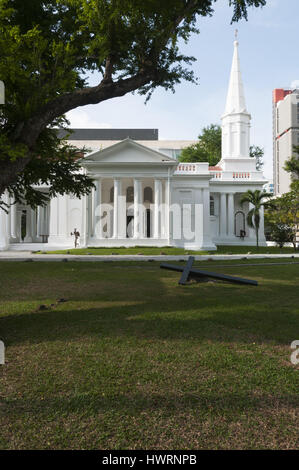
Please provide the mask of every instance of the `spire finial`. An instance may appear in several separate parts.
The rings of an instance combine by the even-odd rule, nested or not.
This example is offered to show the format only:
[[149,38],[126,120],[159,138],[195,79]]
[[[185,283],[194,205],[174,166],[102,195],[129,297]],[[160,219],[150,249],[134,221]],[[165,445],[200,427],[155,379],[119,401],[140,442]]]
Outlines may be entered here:
[[237,28],[235,31],[235,39],[237,42],[238,38],[238,32],[239,32]]

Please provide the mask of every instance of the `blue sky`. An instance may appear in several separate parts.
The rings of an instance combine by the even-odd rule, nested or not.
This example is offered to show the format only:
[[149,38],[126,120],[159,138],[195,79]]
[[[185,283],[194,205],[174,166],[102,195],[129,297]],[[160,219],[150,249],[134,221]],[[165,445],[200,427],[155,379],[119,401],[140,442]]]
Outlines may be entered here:
[[[145,106],[143,97],[136,94],[110,100],[100,104],[78,108],[68,114],[72,127],[159,128],[160,139],[196,139],[202,128],[212,123],[220,123],[220,117],[224,110],[233,51],[234,29],[239,28],[239,50],[247,107],[252,116],[251,142],[265,148],[265,173],[268,178],[272,176],[272,89],[277,88],[290,87],[293,81],[299,80],[298,41],[298,0],[267,0],[267,6],[261,9],[250,9],[248,22],[243,20],[237,24],[230,25],[232,11],[228,6],[228,0],[218,0],[215,5],[215,15],[211,18],[199,18],[200,35],[193,35],[188,45],[181,46],[185,54],[196,56],[197,62],[192,66],[199,79],[199,86],[183,82],[177,86],[175,94],[161,90],[156,91],[150,101]],[[96,84],[96,76],[92,76],[90,84]]]

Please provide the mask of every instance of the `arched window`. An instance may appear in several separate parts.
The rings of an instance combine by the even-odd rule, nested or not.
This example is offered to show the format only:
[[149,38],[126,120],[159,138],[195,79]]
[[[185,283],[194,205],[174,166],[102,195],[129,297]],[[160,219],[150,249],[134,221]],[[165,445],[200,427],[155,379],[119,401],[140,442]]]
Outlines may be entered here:
[[111,187],[110,192],[110,203],[114,203],[114,187]]
[[212,196],[210,196],[210,215],[213,216],[215,215],[215,204],[214,197]]
[[134,190],[133,186],[129,186],[128,188],[127,186],[126,195],[126,201],[129,202],[134,202]]
[[151,187],[145,187],[144,190],[144,202],[148,202],[152,203],[153,201],[153,192]]
[[246,236],[245,225],[245,215],[243,211],[237,211],[235,214],[235,235],[238,237],[244,238]]

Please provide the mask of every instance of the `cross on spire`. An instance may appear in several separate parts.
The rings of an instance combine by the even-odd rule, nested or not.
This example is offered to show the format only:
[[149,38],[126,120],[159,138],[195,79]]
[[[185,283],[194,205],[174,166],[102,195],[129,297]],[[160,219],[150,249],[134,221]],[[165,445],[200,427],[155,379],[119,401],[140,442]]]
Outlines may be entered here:
[[235,31],[235,39],[237,42],[238,38],[238,32],[239,32],[237,28]]

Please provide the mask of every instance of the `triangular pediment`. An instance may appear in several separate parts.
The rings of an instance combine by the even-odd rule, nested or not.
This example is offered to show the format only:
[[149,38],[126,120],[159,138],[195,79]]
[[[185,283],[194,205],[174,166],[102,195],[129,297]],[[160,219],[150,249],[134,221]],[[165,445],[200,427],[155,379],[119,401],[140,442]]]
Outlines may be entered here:
[[147,164],[164,164],[177,165],[177,161],[157,151],[147,147],[139,143],[128,138],[120,142],[110,146],[102,150],[95,151],[89,154],[82,160],[82,164],[86,163],[113,164]]

